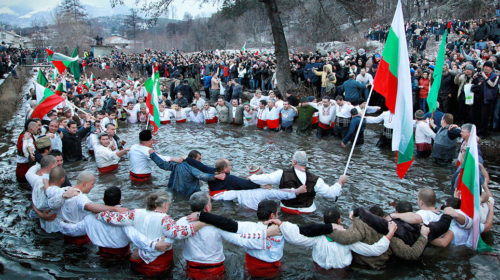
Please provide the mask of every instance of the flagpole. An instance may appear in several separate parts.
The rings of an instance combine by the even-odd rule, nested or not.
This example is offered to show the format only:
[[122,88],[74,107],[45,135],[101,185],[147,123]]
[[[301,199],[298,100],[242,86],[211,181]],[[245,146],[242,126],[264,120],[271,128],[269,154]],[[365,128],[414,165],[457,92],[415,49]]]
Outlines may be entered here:
[[369,95],[367,99],[365,108],[364,109],[362,114],[360,123],[357,129],[357,130],[352,146],[346,165],[344,171],[343,175],[346,175],[351,159],[353,153],[358,137],[360,131],[363,124],[363,122],[367,109],[373,90],[373,84],[370,90]]

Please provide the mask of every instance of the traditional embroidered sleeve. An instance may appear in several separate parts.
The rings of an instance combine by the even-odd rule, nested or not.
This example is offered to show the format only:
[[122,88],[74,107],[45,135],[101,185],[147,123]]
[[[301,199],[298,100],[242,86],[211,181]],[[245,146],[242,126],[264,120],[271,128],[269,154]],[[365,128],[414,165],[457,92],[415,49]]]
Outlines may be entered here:
[[323,180],[323,179],[319,178],[314,188],[318,195],[322,196],[329,199],[335,199],[340,195],[342,190],[342,186],[338,183],[336,183],[332,186],[328,186]]
[[316,242],[315,238],[310,238],[300,234],[298,225],[288,222],[283,222],[280,227],[281,232],[284,237],[286,241],[292,244],[300,246],[309,247],[313,246]]
[[132,211],[122,212],[123,213],[116,212],[112,212],[108,211],[99,213],[95,215],[97,220],[98,220],[104,223],[120,226],[133,226],[134,224],[135,210],[130,210]]
[[72,236],[81,236],[86,235],[85,224],[84,220],[81,221],[75,224],[63,222],[62,220],[60,223],[60,232],[65,235]]
[[378,256],[384,253],[389,248],[390,242],[384,235],[380,240],[375,243],[371,245],[365,243],[359,242],[349,245],[352,251],[356,253],[361,255],[370,257],[373,256]]
[[261,250],[266,249],[266,231],[264,230],[256,232],[243,233],[239,234],[225,231],[218,229],[219,234],[227,241],[235,245],[242,247],[246,249],[257,249]]
[[250,176],[249,179],[253,182],[260,185],[265,185],[269,184],[273,185],[277,185],[280,183],[282,175],[283,175],[283,170],[280,169],[272,173],[267,174],[255,175]]
[[165,236],[174,239],[184,239],[190,236],[194,236],[195,232],[192,224],[188,225],[179,225],[168,215],[166,215],[162,220],[162,231]]

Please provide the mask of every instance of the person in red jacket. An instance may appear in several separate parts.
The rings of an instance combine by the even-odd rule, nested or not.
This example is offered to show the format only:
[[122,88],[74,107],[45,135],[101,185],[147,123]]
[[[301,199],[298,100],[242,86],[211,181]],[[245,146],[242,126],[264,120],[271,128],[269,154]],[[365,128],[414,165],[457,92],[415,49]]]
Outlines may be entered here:
[[420,109],[424,111],[425,114],[428,111],[427,106],[427,101],[426,101],[431,85],[431,83],[429,78],[429,74],[427,71],[423,72],[422,76],[419,81],[419,101]]

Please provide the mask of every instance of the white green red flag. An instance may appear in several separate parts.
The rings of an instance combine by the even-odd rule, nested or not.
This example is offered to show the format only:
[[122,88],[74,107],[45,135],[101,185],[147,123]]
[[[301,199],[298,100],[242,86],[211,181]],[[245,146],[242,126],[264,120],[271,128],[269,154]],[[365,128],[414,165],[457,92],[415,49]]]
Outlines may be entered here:
[[133,83],[133,79],[128,75],[127,77],[127,81],[131,84]]
[[482,241],[480,234],[480,175],[478,145],[476,133],[476,127],[474,124],[471,129],[463,162],[462,161],[461,169],[457,185],[457,190],[459,190],[461,194],[461,210],[473,220],[472,233],[472,243],[473,249],[476,249],[480,251],[488,251],[492,249],[487,244]]
[[413,123],[413,107],[411,81],[407,43],[405,33],[405,26],[402,9],[401,1],[399,1],[396,10],[387,38],[382,57],[373,83],[374,85],[373,89],[385,97],[387,107],[394,115],[393,122],[392,150],[397,152],[397,173],[400,179],[402,179],[413,162],[414,156]]
[[92,72],[91,75],[90,80],[89,78],[85,84],[85,86],[87,89],[88,90],[90,89],[91,85],[94,85],[94,76]]
[[61,81],[56,89],[56,92],[55,93],[60,96],[60,94],[61,96],[63,91],[66,91],[66,81],[64,77],[61,80]]
[[35,87],[36,89],[36,95],[38,103],[31,114],[30,118],[37,118],[41,119],[51,110],[60,103],[64,101],[64,98],[56,94],[49,89],[37,83]]
[[436,61],[435,68],[433,74],[433,81],[430,90],[428,94],[427,101],[428,107],[430,112],[434,112],[437,106],[437,100],[438,94],[441,84],[442,75],[445,57],[446,41],[448,30],[451,26],[451,20],[447,25],[447,29],[445,30]]
[[56,53],[48,49],[46,49],[46,50],[48,54],[48,59],[57,69],[59,73],[63,73],[66,69],[68,67],[70,67],[71,63],[76,61],[77,63],[78,59],[78,56],[74,57],[69,57],[59,53]]
[[160,89],[159,76],[158,68],[154,66],[152,77],[146,81],[145,86],[148,94],[146,100],[146,105],[153,120],[149,122],[153,125],[153,133],[156,133],[161,124],[160,125],[159,108],[159,101],[161,93]]

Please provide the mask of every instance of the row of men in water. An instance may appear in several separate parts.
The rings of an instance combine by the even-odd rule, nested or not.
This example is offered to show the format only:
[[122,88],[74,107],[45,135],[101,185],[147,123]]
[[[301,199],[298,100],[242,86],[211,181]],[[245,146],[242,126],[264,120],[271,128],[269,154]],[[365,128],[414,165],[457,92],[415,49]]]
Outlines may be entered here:
[[[175,239],[181,240],[188,276],[194,279],[218,279],[224,276],[224,259],[222,239],[245,248],[245,267],[251,277],[273,277],[280,273],[281,262],[285,242],[313,248],[312,259],[320,269],[339,269],[349,266],[353,260],[376,269],[382,269],[391,256],[409,260],[418,260],[428,243],[443,248],[450,244],[472,246],[472,219],[460,210],[460,194],[447,198],[441,212],[436,206],[436,195],[432,189],[421,189],[416,200],[421,210],[414,213],[410,202],[404,201],[397,202],[395,213],[385,215],[379,206],[372,207],[368,210],[356,208],[351,215],[353,225],[346,230],[340,224],[340,210],[335,207],[328,207],[324,212],[324,224],[301,226],[279,220],[279,211],[294,214],[310,213],[315,211],[314,198],[316,193],[324,194],[327,198],[335,199],[347,178],[343,177],[332,187],[306,169],[308,162],[306,152],[298,151],[293,155],[291,168],[267,174],[254,170],[248,180],[261,185],[278,185],[279,189],[226,189],[208,193],[197,191],[190,195],[189,204],[194,213],[175,222],[167,213],[172,203],[171,193],[152,194],[147,197],[145,209],[129,210],[121,206],[121,192],[119,187],[108,187],[104,193],[103,204],[93,203],[87,196],[94,186],[96,180],[92,172],[84,171],[77,176],[77,184],[73,187],[62,187],[67,179],[63,168],[59,166],[56,157],[49,155],[43,157],[40,163],[30,168],[25,176],[33,189],[33,209],[40,219],[41,227],[48,232],[62,232],[67,243],[78,244],[92,243],[99,247],[99,254],[106,258],[124,258],[130,255],[129,243],[133,243],[137,248],[130,257],[133,270],[148,276],[164,274],[172,265],[172,245]],[[239,221],[213,214],[211,200],[226,194],[245,206],[255,207],[258,222]],[[481,196],[481,232],[490,232],[493,222],[493,202],[490,191],[486,187]],[[229,160],[221,159],[216,163],[217,173],[226,179],[231,177]],[[148,152],[155,163],[162,158],[149,147]],[[146,144],[148,133],[143,131],[140,145]],[[176,162],[162,161],[161,165],[170,164],[180,167]],[[201,154],[194,152],[195,160],[200,163]],[[276,198],[276,192],[292,194]],[[244,199],[253,196],[253,204]],[[282,199],[280,204],[270,199]]]

